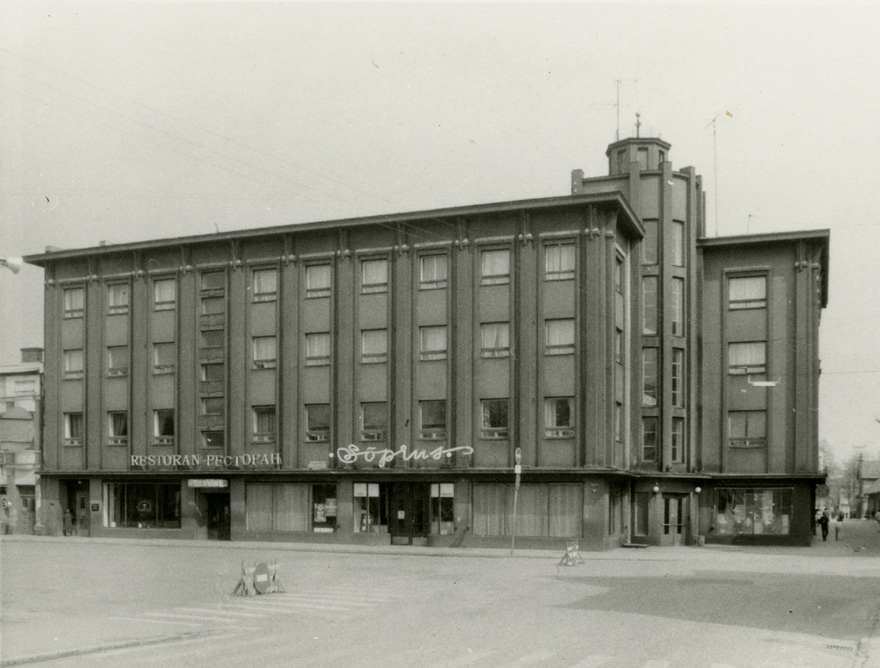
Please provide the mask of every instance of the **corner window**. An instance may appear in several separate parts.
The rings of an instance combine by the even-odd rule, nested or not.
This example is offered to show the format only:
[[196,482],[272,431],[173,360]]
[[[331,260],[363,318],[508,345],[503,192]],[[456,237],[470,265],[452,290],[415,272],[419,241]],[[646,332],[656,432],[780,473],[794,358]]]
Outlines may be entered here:
[[361,428],[360,441],[385,441],[387,437],[388,416],[387,403],[384,402],[361,403]]
[[363,330],[361,334],[362,342],[362,363],[366,364],[375,363],[383,363],[387,361],[387,329],[378,329],[376,330]]
[[127,412],[110,412],[108,415],[108,445],[127,445],[128,441],[128,416]]
[[330,333],[312,333],[305,335],[306,343],[306,366],[320,366],[329,365],[330,359]]
[[481,254],[481,285],[489,285],[506,284],[510,282],[510,251],[505,248],[500,250],[484,250]]
[[362,293],[382,293],[387,292],[388,284],[388,261],[385,259],[375,259],[362,261]]
[[641,460],[645,462],[656,462],[659,442],[659,419],[656,417],[642,417],[642,424],[641,455]]
[[69,446],[80,446],[83,442],[83,412],[64,413],[64,445]]
[[329,297],[331,293],[331,266],[327,264],[306,265],[306,298],[312,298]]
[[673,278],[671,286],[671,310],[672,332],[672,336],[684,336],[685,332],[684,323],[684,279],[678,278]]
[[153,411],[153,424],[154,444],[159,445],[173,445],[175,434],[175,422],[174,409],[159,409]]
[[642,264],[649,265],[656,265],[659,261],[659,246],[658,241],[659,239],[658,220],[644,220],[643,223],[645,231],[645,236],[641,243],[642,251]]
[[643,391],[642,406],[647,407],[656,407],[658,403],[658,348],[644,348],[642,351],[642,369]]
[[330,408],[329,404],[310,404],[305,406],[306,420],[306,440],[310,442],[325,442],[329,441],[330,429]]
[[672,232],[672,263],[674,266],[683,267],[685,263],[685,246],[684,223],[680,221],[673,221],[671,228]]
[[420,257],[420,288],[424,290],[433,289],[441,289],[447,287],[448,273],[448,257],[444,254],[435,254],[433,255],[425,255]]
[[766,276],[749,276],[747,277],[731,277],[728,282],[728,306],[731,310],[766,308],[767,303],[766,286]]
[[420,359],[424,361],[439,360],[445,360],[447,357],[447,326],[429,326],[419,328],[420,336]]
[[420,427],[419,438],[423,440],[442,440],[446,438],[447,432],[446,400],[419,401],[420,423]]
[[557,319],[545,321],[545,355],[567,355],[574,354],[575,350],[575,323],[574,319]]
[[481,401],[481,438],[486,439],[505,439],[509,438],[509,399],[485,399]]
[[128,346],[108,346],[107,369],[107,375],[111,377],[123,377],[128,375],[129,361]]
[[253,275],[253,301],[258,302],[276,301],[277,293],[277,269],[273,268],[263,269],[254,270]]
[[173,373],[176,365],[176,345],[172,342],[153,343],[153,372],[155,375]]
[[731,447],[764,447],[766,443],[766,411],[729,411],[728,416],[728,442]]
[[268,369],[275,368],[276,364],[276,336],[260,336],[258,337],[253,337],[253,369]]
[[545,436],[548,438],[572,438],[575,434],[574,422],[573,397],[562,397],[560,398],[549,398],[545,399]]
[[738,342],[740,343],[729,343],[729,364],[728,373],[731,375],[748,375],[752,374],[757,375],[766,373],[766,342]]
[[658,279],[655,275],[642,278],[642,335],[656,335],[658,332]]
[[83,317],[84,311],[84,289],[80,287],[64,289],[64,318],[79,318]]
[[176,280],[172,278],[167,279],[157,279],[153,281],[153,306],[155,311],[166,310],[173,310],[176,305]]
[[254,441],[268,442],[276,440],[276,406],[254,406],[252,410]]
[[575,246],[571,243],[563,244],[545,245],[545,280],[549,281],[560,280],[572,280],[575,276]]
[[108,314],[123,314],[128,312],[129,304],[129,286],[126,282],[107,285],[108,303]]
[[63,351],[64,369],[63,379],[68,380],[83,379],[83,370],[84,358],[82,349],[71,349]]

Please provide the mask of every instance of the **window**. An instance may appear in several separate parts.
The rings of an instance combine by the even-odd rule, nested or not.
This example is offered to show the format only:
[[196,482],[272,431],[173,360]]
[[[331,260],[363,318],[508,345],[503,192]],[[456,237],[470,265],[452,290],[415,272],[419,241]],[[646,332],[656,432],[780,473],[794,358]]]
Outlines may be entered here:
[[509,356],[509,323],[485,323],[481,325],[481,356],[485,358],[500,358]]
[[510,251],[506,249],[502,250],[486,250],[481,253],[481,285],[487,285],[506,284],[510,282]]
[[253,270],[253,301],[260,302],[275,301],[277,293],[277,270],[273,268]]
[[161,528],[179,528],[181,524],[181,494],[180,483],[104,483],[104,502],[106,510],[105,521],[109,528],[136,528],[140,529]]
[[172,342],[153,343],[153,374],[162,374],[173,373],[176,365],[176,345]]
[[205,348],[222,348],[224,344],[224,330],[213,329],[215,330],[202,330],[200,333],[200,347]]
[[253,423],[254,441],[270,442],[276,439],[276,406],[253,406]]
[[731,411],[728,413],[729,445],[735,447],[762,447],[766,445],[766,411]]
[[376,259],[362,261],[362,293],[380,293],[387,292],[388,284],[388,261],[385,259]]
[[306,366],[319,366],[328,365],[330,361],[330,337],[329,333],[313,333],[305,335],[306,343]]
[[360,441],[386,441],[388,417],[387,403],[383,402],[361,403],[361,428]]
[[623,405],[620,401],[616,401],[614,408],[614,419],[615,441],[622,442],[624,430],[623,419]]
[[329,297],[331,292],[331,266],[327,264],[306,265],[306,297],[310,298]]
[[325,442],[329,440],[330,430],[330,408],[329,404],[311,404],[305,406],[306,418],[306,440],[312,442]]
[[225,296],[226,276],[225,272],[220,271],[202,272],[201,279],[201,313],[204,315],[217,315],[225,312]]
[[128,376],[129,363],[128,346],[108,346],[107,371],[108,376],[115,377]]
[[173,409],[159,409],[153,411],[154,437],[154,443],[157,445],[173,445],[175,434],[175,418]]
[[420,289],[438,289],[447,287],[448,265],[448,259],[446,254],[438,255],[425,255],[420,257]]
[[156,279],[153,283],[153,302],[154,310],[174,310],[176,303],[176,280],[172,278],[167,279]]
[[549,245],[545,246],[545,280],[570,280],[575,278],[575,248],[574,244],[563,244]]
[[222,294],[225,290],[226,280],[225,272],[221,271],[202,272],[201,279],[201,290],[204,291],[218,292]]
[[658,403],[658,348],[643,348],[642,353],[642,368],[643,390],[642,406],[647,407],[656,407]]
[[671,228],[672,234],[672,264],[683,268],[685,259],[685,250],[684,223],[680,221],[673,221]]
[[659,419],[656,417],[642,417],[641,459],[645,462],[656,462],[659,443]]
[[481,438],[488,439],[507,439],[509,436],[509,399],[484,399],[481,403]]
[[79,379],[83,378],[83,365],[84,361],[82,349],[72,349],[63,351],[64,369],[64,379]]
[[765,308],[767,304],[766,295],[766,276],[751,276],[747,277],[733,277],[728,280],[728,304],[730,310]]
[[224,431],[211,430],[211,431],[202,431],[202,443],[204,448],[223,448],[225,445]]
[[37,389],[36,386],[36,381],[32,380],[23,380],[25,381],[16,380],[14,383],[14,388],[13,393],[17,396],[27,396],[36,394]]
[[[516,535],[567,538],[576,538],[583,535],[583,486],[568,484],[527,484],[520,485],[518,495],[519,511],[517,516]],[[475,483],[473,487],[473,534],[479,536],[493,536],[510,535],[513,526],[512,509],[515,490],[514,485]]]
[[623,295],[626,284],[626,277],[624,272],[625,268],[624,262],[622,257],[616,254],[614,268],[614,281],[615,291],[619,294]]
[[208,382],[220,382],[224,380],[224,365],[221,363],[206,363],[201,365],[201,380]]
[[127,445],[128,441],[128,414],[125,412],[108,412],[108,445]]
[[80,287],[64,289],[64,318],[79,318],[83,317],[84,311],[84,289]]
[[729,366],[728,373],[731,375],[746,375],[753,374],[757,375],[766,373],[766,342],[738,342],[740,343],[729,343]]
[[420,359],[424,361],[435,360],[443,360],[447,358],[447,326],[429,326],[427,327],[420,327]]
[[684,382],[684,350],[680,349],[673,349],[672,354],[672,394],[671,398],[673,407],[684,408],[685,403]]
[[446,400],[419,401],[420,421],[420,427],[419,438],[423,440],[442,440],[446,438],[447,434],[447,425]]
[[548,438],[570,438],[575,435],[573,401],[573,397],[564,397],[560,398],[545,398],[545,436]]
[[658,152],[658,169],[662,168],[662,164],[664,163],[666,159],[666,155],[664,151],[663,152],[662,150]]
[[251,532],[272,532],[285,533],[302,532],[331,533],[335,531],[337,516],[337,497],[335,484],[268,483],[248,483],[246,487],[246,529]]
[[83,439],[83,413],[79,412],[73,413],[64,413],[64,437],[65,435],[64,445],[71,446],[77,446],[82,445]]
[[659,258],[658,250],[659,246],[658,241],[658,220],[644,220],[643,223],[645,230],[645,235],[642,244],[642,264],[649,265],[653,265],[658,264]]
[[431,495],[431,534],[436,535],[454,535],[454,483],[434,483],[430,485]]
[[220,296],[201,297],[201,313],[204,315],[215,315],[225,313],[225,297]]
[[637,153],[638,161],[640,170],[645,171],[648,169],[648,148],[638,148]]
[[276,367],[276,336],[255,336],[253,339],[253,369],[270,369]]
[[671,306],[672,334],[675,336],[684,336],[684,304],[683,300],[684,296],[684,279],[678,278],[673,278],[671,286]]
[[[620,365],[624,364],[624,359],[625,339],[623,330],[616,327],[614,335],[614,358],[616,363]],[[621,382],[620,387],[623,386]]]
[[672,430],[671,434],[672,438],[670,456],[671,454],[671,462],[679,464],[684,462],[685,444],[685,420],[681,417],[672,417]]
[[382,363],[387,361],[387,329],[379,329],[377,330],[364,330],[361,332],[362,344],[362,363],[366,364],[371,363]]
[[645,536],[649,535],[649,526],[648,517],[650,502],[650,494],[646,492],[637,492],[634,499],[633,510],[634,517],[633,521],[634,531],[634,535]]
[[358,533],[388,533],[389,488],[387,484],[379,483],[354,483],[354,531]]
[[719,488],[716,493],[716,506],[714,510],[715,532],[720,535],[753,535],[762,534],[789,535],[792,517],[792,488]]
[[222,397],[205,397],[201,399],[201,415],[208,415],[223,416],[225,409],[225,399]]
[[575,350],[575,323],[574,319],[558,319],[545,321],[545,354],[550,355],[563,355],[574,354]]
[[654,276],[650,276],[642,278],[642,321],[643,327],[642,331],[643,335],[656,335],[658,332],[658,277]]
[[128,312],[129,302],[129,286],[126,282],[107,285],[108,297],[108,312],[111,314],[123,314]]
[[618,172],[622,173],[627,171],[629,163],[626,150],[622,150],[617,153]]

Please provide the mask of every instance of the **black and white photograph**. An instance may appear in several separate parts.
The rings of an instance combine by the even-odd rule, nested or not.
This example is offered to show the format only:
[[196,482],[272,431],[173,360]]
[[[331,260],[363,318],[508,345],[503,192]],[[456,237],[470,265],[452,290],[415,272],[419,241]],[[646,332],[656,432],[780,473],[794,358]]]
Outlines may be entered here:
[[880,2],[309,2],[249,0],[11,0],[0,4],[0,667],[93,668],[880,668],[880,298]]

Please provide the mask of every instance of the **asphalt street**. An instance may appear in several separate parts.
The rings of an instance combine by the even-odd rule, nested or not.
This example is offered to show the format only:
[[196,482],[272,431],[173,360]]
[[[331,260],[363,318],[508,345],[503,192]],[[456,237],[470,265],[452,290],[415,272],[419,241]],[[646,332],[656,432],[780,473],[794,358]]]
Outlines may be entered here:
[[[556,552],[366,547],[3,536],[0,549],[0,665],[93,666],[282,666],[447,667],[555,666],[562,668],[751,668],[755,666],[837,668],[880,666],[880,532],[875,521],[847,521],[839,541],[816,539],[810,548],[679,547],[583,553],[585,564],[561,567]],[[273,560],[278,559],[286,592],[253,597],[231,596],[243,563]]]

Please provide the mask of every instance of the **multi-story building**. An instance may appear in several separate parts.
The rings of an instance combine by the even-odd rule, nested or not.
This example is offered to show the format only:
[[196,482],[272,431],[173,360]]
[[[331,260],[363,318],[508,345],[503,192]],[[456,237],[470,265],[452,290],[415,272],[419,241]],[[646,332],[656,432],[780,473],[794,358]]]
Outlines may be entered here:
[[597,550],[631,542],[671,545],[706,540],[808,544],[815,486],[820,482],[816,428],[819,312],[827,296],[828,232],[705,238],[701,181],[692,167],[675,172],[668,160],[669,145],[655,138],[632,138],[609,146],[610,176],[586,179],[575,170],[570,196],[335,221],[54,252],[25,258],[46,270],[46,402],[44,496],[73,511],[79,534],[453,545],[507,545],[558,546],[573,540]]

